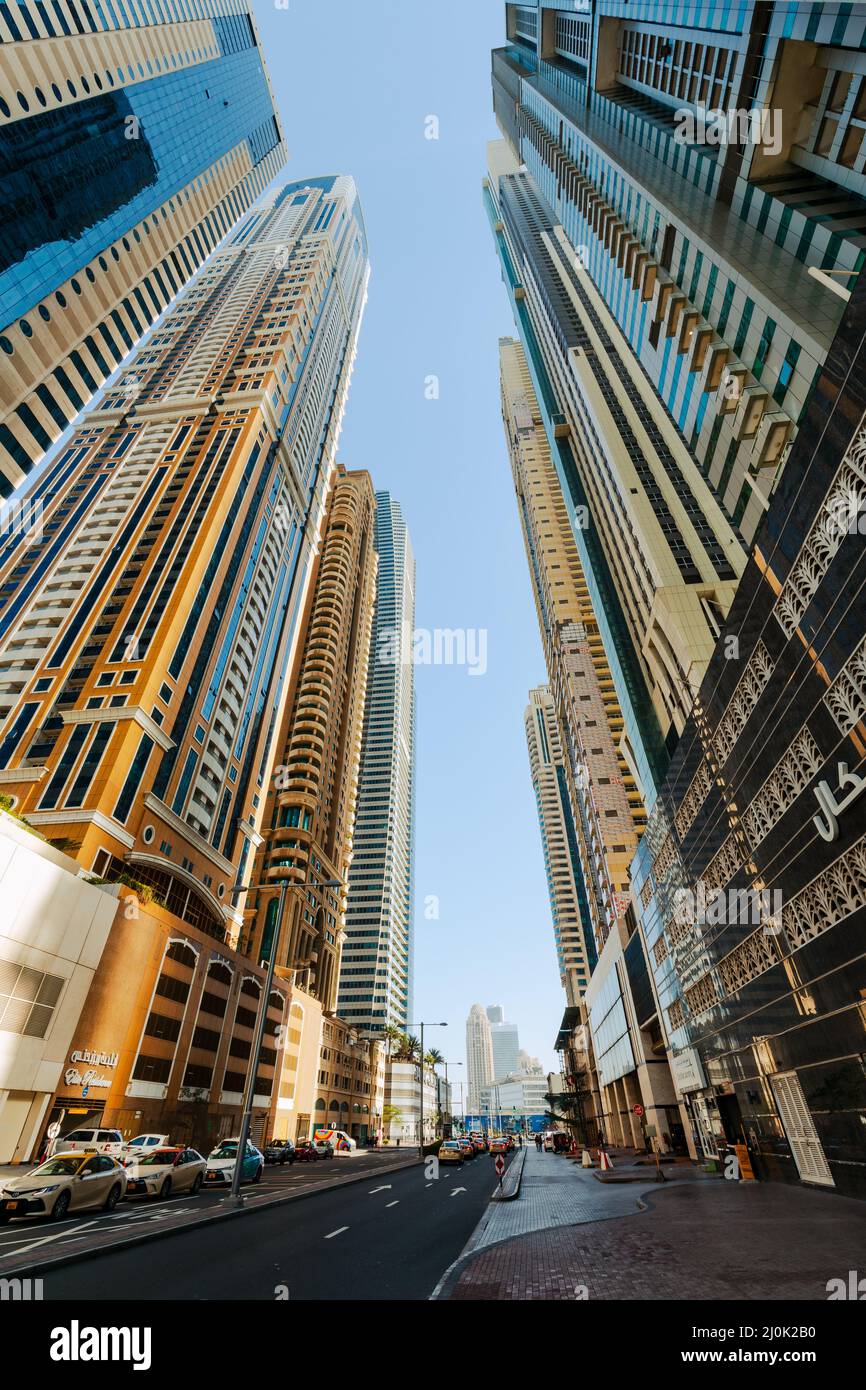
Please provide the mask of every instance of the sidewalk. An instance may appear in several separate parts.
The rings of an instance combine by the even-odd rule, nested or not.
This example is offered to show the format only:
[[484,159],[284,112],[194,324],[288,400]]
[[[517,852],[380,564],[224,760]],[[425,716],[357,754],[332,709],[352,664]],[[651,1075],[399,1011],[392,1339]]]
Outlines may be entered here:
[[799,1186],[726,1182],[721,1179],[674,1178],[668,1167],[666,1184],[606,1186],[560,1156],[529,1153],[518,1200],[490,1208],[433,1297],[463,1300],[646,1300],[785,1299],[826,1300],[829,1279],[846,1279],[850,1269],[866,1272],[866,1203]]
[[[577,1225],[637,1213],[638,1199],[645,1191],[655,1191],[654,1168],[646,1169],[644,1182],[610,1185],[599,1182],[594,1175],[594,1170],[585,1170],[565,1156],[541,1152],[532,1147],[527,1148],[519,1199],[505,1204],[492,1206],[482,1219],[463,1254],[510,1238],[549,1228]],[[674,1186],[673,1177],[664,1186]]]

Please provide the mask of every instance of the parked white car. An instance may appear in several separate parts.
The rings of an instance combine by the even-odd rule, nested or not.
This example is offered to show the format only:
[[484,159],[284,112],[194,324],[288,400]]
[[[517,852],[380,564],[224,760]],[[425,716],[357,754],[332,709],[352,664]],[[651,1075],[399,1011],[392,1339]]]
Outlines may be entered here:
[[127,1160],[126,1172],[127,1182],[126,1191],[129,1196],[143,1196],[165,1198],[176,1192],[186,1192],[196,1196],[203,1184],[207,1162],[199,1152],[193,1149],[181,1147],[158,1147],[131,1160]]
[[77,1152],[96,1152],[120,1159],[124,1146],[123,1136],[118,1129],[99,1129],[88,1127],[74,1130],[51,1141],[49,1148],[48,1157]]
[[121,1161],[127,1164],[140,1158],[147,1152],[160,1147],[170,1147],[168,1134],[147,1133],[136,1136],[128,1141],[124,1141]]
[[[208,1186],[231,1185],[237,1160],[239,1139],[235,1137],[221,1141],[209,1156],[206,1166],[205,1181]],[[264,1157],[260,1150],[248,1139],[241,1166],[241,1181],[259,1183],[264,1167]]]

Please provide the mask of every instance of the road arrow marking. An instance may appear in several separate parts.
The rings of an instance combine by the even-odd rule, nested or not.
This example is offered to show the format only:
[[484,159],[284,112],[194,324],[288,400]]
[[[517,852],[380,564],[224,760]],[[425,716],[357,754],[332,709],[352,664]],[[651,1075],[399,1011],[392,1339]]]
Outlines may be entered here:
[[343,1226],[338,1228],[325,1236],[324,1238],[328,1240],[336,1236],[349,1229],[349,1226]]
[[466,1187],[459,1187],[454,1189],[453,1189],[450,1195],[453,1197],[459,1193],[467,1191]]
[[391,1184],[385,1184],[371,1190],[368,1195],[374,1195],[379,1192],[387,1190],[391,1190],[392,1186]]

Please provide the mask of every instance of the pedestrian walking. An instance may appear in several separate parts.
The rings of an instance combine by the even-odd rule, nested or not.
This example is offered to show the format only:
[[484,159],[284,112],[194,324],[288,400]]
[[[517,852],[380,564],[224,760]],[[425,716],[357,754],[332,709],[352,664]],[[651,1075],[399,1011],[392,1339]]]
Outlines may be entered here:
[[535,1134],[535,1142],[537,1151],[541,1152],[542,1148],[542,1136],[539,1134]]

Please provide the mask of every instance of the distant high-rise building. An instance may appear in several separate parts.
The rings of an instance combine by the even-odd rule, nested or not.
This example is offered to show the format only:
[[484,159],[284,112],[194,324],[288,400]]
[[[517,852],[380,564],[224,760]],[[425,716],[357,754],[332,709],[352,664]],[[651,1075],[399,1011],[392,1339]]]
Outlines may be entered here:
[[504,1009],[502,1005],[492,1005],[486,1007],[486,1012],[489,1022],[493,1024],[504,1022]]
[[519,1069],[519,1045],[518,1028],[516,1024],[508,1022],[503,1018],[496,1020],[490,1020],[491,1011],[502,1015],[502,1010],[499,1005],[487,1010],[488,1019],[490,1023],[494,1070],[494,1081]]
[[118,3],[66,7],[22,0],[0,6],[0,359],[0,496],[6,496],[21,482],[272,179],[287,157],[249,0],[174,0],[139,11]]
[[539,1058],[531,1055],[522,1048],[518,1053],[519,1071],[525,1073],[542,1073],[542,1068]]
[[[299,885],[287,898],[277,964],[297,973],[298,983],[312,990],[327,1014],[334,1011],[344,924],[345,887],[317,888],[318,880],[339,880],[344,885],[351,859],[375,588],[376,558],[373,540],[375,507],[373,486],[367,472],[347,473],[340,467],[331,490],[305,618],[302,649],[293,674],[278,744],[277,763],[265,803],[264,840],[252,877],[256,884],[286,880]],[[277,894],[251,894],[249,904],[249,953],[257,959],[270,959],[278,907]]]
[[478,1113],[480,1109],[482,1088],[490,1086],[494,1079],[494,1062],[491,1026],[483,1005],[475,1004],[471,1007],[466,1026],[467,1060],[467,1113]]
[[598,958],[586,886],[580,860],[575,822],[567,790],[565,766],[552,694],[547,686],[530,690],[530,703],[525,710],[525,726],[531,774],[539,822],[560,978],[570,1005],[577,1005]]
[[415,704],[413,646],[415,602],[415,564],[411,543],[399,503],[386,490],[376,494],[376,544],[378,571],[371,663],[365,715],[358,802],[346,914],[346,937],[339,983],[338,1013],[356,1026],[379,1034],[389,1025],[404,1029],[411,1018],[413,947],[414,855],[414,756]]
[[511,340],[500,341],[500,363],[503,420],[549,682],[549,692],[533,692],[525,717],[535,792],[539,810],[562,970],[573,977],[563,982],[573,1005],[582,991],[574,967],[587,983],[587,970],[629,901],[629,868],[646,818],[640,795],[622,748],[623,718],[583,568],[521,343]]
[[177,917],[200,924],[218,939],[236,939],[243,917],[232,901],[232,884],[246,880],[254,856],[322,511],[329,484],[369,276],[365,234],[354,181],[340,175],[287,185],[251,211],[231,241],[214,256],[98,407],[92,410],[32,491],[42,542],[17,532],[0,547],[0,785],[41,832],[99,877],[131,876],[148,885]]

